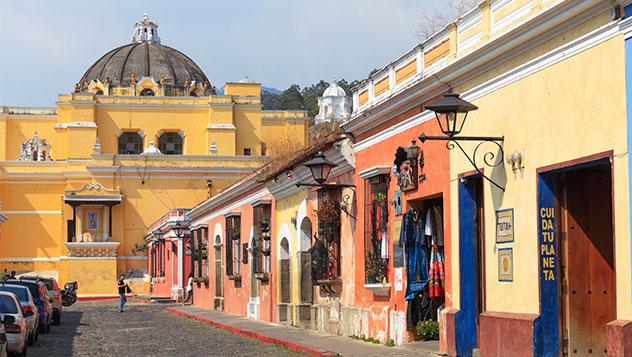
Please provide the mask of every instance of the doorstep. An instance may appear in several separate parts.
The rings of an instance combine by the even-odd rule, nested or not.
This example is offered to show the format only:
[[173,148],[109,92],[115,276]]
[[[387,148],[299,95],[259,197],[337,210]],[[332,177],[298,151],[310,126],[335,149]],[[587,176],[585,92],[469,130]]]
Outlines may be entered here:
[[421,353],[430,353],[434,355],[438,355],[440,347],[438,340],[431,340],[429,341],[416,341],[404,344],[403,348],[417,351]]
[[251,320],[241,316],[219,311],[203,309],[195,306],[172,306],[164,310],[224,329],[243,336],[257,339],[265,343],[282,346],[294,351],[305,353],[312,356],[418,356],[437,356],[437,352],[427,352],[417,349],[392,347],[355,340],[348,337],[325,334],[310,330],[255,320]]

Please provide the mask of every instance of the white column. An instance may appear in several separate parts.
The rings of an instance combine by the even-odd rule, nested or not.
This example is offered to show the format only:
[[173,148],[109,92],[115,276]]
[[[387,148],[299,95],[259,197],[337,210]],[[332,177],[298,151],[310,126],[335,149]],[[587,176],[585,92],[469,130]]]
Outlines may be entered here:
[[187,253],[184,250],[183,244],[183,240],[184,239],[180,238],[177,240],[178,258],[178,288],[183,288],[183,280],[184,276],[183,271],[183,256]]
[[416,69],[417,75],[422,75],[424,70],[424,63],[423,48],[419,46],[416,55],[416,65],[417,63]]
[[83,240],[82,228],[83,222],[83,210],[81,205],[77,205],[77,214],[76,219],[77,217],[76,227],[77,237],[76,241],[78,242],[82,242]]

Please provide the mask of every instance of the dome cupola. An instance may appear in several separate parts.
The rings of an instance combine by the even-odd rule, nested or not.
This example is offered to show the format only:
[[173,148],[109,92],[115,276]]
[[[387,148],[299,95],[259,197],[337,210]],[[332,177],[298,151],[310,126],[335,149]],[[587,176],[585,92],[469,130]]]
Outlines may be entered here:
[[134,30],[131,43],[116,48],[108,52],[99,59],[85,72],[80,81],[75,87],[75,91],[87,91],[102,95],[115,95],[134,96],[138,95],[157,96],[198,96],[215,94],[214,90],[205,74],[195,62],[183,53],[173,48],[161,44],[157,23],[144,14],[142,18],[134,24]]
[[351,98],[347,96],[345,91],[342,87],[338,86],[337,81],[334,79],[329,87],[323,92],[323,96],[318,98],[319,112],[315,118],[315,123],[318,124],[323,122],[342,121],[348,120],[351,115]]

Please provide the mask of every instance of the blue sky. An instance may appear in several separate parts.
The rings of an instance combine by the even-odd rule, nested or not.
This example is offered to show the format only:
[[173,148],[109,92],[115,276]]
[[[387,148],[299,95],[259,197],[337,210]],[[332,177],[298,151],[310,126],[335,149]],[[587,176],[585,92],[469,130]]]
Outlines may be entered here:
[[219,87],[228,81],[235,81],[247,76],[267,86],[284,89],[294,82],[302,87],[322,79],[329,80],[333,78],[362,79],[374,68],[381,67],[398,57],[419,42],[416,32],[418,15],[436,10],[443,0],[253,0],[205,1],[135,1],[126,0],[92,1],[0,0],[0,105],[39,106],[54,106],[57,93],[69,93],[87,68],[111,48],[130,42],[133,24],[146,11],[158,24],[162,43],[180,50],[196,61],[213,83]]

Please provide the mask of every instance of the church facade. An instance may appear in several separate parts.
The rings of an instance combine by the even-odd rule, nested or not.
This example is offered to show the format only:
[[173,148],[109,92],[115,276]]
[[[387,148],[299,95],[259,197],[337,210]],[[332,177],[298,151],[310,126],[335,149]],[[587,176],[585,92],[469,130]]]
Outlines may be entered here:
[[0,196],[2,217],[0,247],[0,266],[19,273],[36,271],[57,278],[58,282],[78,281],[80,295],[114,295],[116,275],[124,275],[131,280],[137,292],[147,291],[149,282],[146,276],[147,258],[145,240],[146,228],[167,210],[191,206],[217,193],[265,162],[275,146],[291,142],[302,145],[306,142],[308,119],[305,111],[263,111],[261,105],[261,85],[248,79],[226,84],[220,96],[199,66],[185,54],[161,44],[157,24],[145,15],[134,27],[132,42],[109,51],[91,66],[76,85],[73,92],[59,95],[55,108],[2,107],[0,113]]

